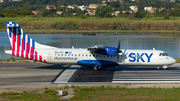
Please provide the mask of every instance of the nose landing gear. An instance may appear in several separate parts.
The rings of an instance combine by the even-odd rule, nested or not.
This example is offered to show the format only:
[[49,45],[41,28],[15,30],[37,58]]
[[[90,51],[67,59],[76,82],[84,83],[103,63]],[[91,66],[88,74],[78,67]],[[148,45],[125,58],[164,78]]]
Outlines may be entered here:
[[[163,66],[163,69],[166,70],[167,68],[167,66]],[[157,67],[157,69],[160,69],[160,67]]]
[[167,68],[167,66],[163,66],[163,69],[166,70]]

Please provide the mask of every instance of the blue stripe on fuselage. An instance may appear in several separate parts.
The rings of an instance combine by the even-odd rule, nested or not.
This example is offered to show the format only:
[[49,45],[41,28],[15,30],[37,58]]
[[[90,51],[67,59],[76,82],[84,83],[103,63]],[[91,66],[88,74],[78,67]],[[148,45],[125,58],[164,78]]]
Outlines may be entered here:
[[118,65],[118,63],[112,61],[102,60],[80,60],[76,63],[79,65],[87,66],[92,67],[98,65],[104,67],[112,67]]

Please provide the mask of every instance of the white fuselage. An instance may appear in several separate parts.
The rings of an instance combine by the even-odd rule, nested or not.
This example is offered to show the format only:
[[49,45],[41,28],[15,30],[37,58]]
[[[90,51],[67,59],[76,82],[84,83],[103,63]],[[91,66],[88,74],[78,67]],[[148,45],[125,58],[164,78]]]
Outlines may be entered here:
[[[71,64],[76,65],[78,61],[83,60],[103,60],[107,61],[116,62],[120,65],[124,65],[139,66],[165,66],[173,64],[176,62],[172,57],[168,56],[160,56],[161,53],[165,53],[164,51],[156,50],[134,50],[126,49],[128,50],[121,49],[123,53],[119,53],[119,59],[117,59],[117,56],[102,55],[100,54],[92,53],[86,49],[79,49],[61,48],[57,49],[57,48],[54,50],[50,49],[46,49],[36,50],[41,53],[43,57],[47,59],[47,63],[54,64],[62,64],[60,65],[67,64]],[[9,53],[7,52],[6,52],[7,54]],[[12,53],[10,52],[9,52],[10,54]]]

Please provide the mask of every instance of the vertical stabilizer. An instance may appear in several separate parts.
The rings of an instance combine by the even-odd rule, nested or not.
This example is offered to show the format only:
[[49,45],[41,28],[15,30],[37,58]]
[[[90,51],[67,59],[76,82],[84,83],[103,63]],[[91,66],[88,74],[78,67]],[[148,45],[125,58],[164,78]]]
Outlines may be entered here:
[[37,46],[39,48],[37,49],[44,48],[49,48],[49,46],[47,46],[39,44],[32,39],[27,35],[25,34],[19,24],[15,22],[5,22],[6,28],[7,28],[7,32],[10,42],[12,49],[12,53],[10,54],[16,56],[29,59],[34,60],[40,61],[42,62],[46,62],[45,58],[44,61],[42,55],[40,55],[36,49]]

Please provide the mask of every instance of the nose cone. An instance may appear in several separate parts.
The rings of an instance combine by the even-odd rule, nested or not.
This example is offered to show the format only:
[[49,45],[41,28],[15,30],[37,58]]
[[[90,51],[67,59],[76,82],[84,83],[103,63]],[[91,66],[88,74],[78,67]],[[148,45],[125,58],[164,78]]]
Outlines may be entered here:
[[173,64],[176,63],[176,61],[173,57],[171,61]]
[[174,58],[170,57],[169,56],[169,60],[171,65],[177,62],[176,61]]

